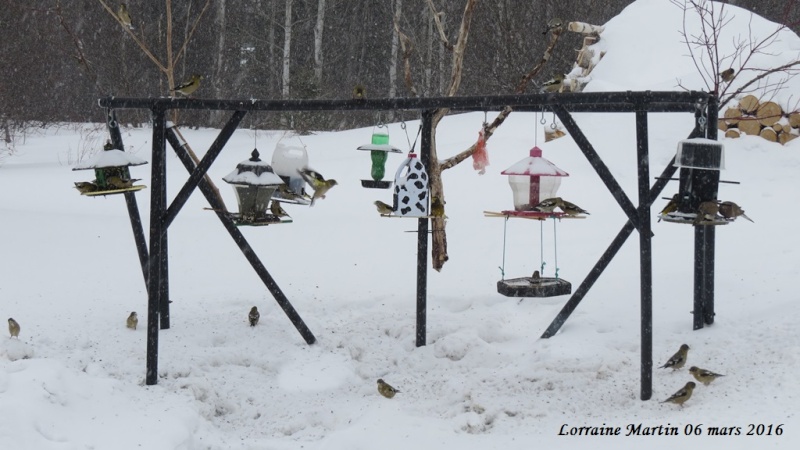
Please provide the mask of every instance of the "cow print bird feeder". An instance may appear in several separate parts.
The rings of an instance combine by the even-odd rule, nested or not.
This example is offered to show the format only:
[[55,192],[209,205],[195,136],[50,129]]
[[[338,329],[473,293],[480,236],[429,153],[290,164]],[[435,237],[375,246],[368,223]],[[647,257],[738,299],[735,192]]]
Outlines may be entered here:
[[393,200],[393,215],[401,217],[424,217],[428,216],[429,188],[429,178],[425,167],[418,157],[417,153],[409,153],[407,158],[403,162],[398,169],[395,176],[395,184]]

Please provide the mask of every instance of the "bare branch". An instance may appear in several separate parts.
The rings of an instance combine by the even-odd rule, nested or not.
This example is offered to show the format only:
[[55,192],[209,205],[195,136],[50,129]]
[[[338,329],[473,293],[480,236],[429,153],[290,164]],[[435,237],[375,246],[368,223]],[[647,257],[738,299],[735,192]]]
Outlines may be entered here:
[[414,97],[418,97],[418,94],[414,84],[411,72],[411,65],[410,58],[413,51],[413,45],[409,37],[400,30],[397,21],[394,21],[394,26],[399,38],[404,65],[404,82],[407,88]]
[[206,0],[206,2],[194,22],[189,33],[183,43],[182,46],[177,53],[175,57],[176,64],[179,61],[187,47],[192,38],[195,31],[201,19],[207,10],[210,5],[210,0]]
[[439,34],[441,40],[443,44],[448,50],[452,51],[454,48],[447,38],[443,25],[441,21],[441,15],[444,13],[437,12],[432,0],[426,0],[429,7],[435,24]]
[[122,22],[115,12],[106,4],[104,0],[97,0],[102,6],[126,32],[130,35],[145,54],[157,67],[161,71],[166,74],[168,70],[149,49],[144,42],[143,42],[135,35],[131,29],[124,24]]
[[771,74],[779,72],[785,72],[796,66],[800,67],[800,60],[797,60],[765,71],[751,80],[747,82],[735,91],[720,101],[719,109],[720,109],[734,98],[744,92],[748,87]]
[[543,54],[542,58],[537,65],[532,68],[528,73],[524,75],[518,84],[515,91],[517,93],[523,93],[526,89],[527,85],[534,77],[540,73],[544,66],[549,60],[562,31],[560,27],[552,30],[550,43]]

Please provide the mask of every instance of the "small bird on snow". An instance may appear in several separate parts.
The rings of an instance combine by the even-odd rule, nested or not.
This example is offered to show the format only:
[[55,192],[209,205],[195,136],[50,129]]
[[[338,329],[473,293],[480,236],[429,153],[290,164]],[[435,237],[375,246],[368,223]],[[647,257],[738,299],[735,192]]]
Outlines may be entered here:
[[394,212],[392,206],[377,199],[374,203],[380,215],[390,215]]
[[749,218],[741,207],[735,203],[730,201],[725,201],[720,203],[718,208],[719,214],[728,219],[734,219],[740,216],[743,217],[749,221],[753,222],[753,220]]
[[121,3],[118,9],[117,16],[122,24],[132,30],[134,29],[131,18],[128,11],[126,3]]
[[311,199],[311,206],[313,206],[316,200],[320,198],[324,198],[327,191],[338,184],[336,180],[333,179],[325,180],[321,174],[308,168],[297,169],[303,179],[314,189],[314,193]]
[[248,315],[249,322],[251,327],[252,327],[256,326],[260,318],[260,314],[258,311],[256,306],[253,306],[250,311]]
[[19,338],[20,328],[20,326],[18,322],[12,318],[9,318],[8,320],[10,336]]
[[135,312],[131,312],[127,319],[126,323],[126,327],[130,329],[136,330],[138,325],[138,316],[136,312],[134,311]]
[[715,373],[708,370],[693,366],[688,370],[694,377],[698,381],[702,383],[707,386],[713,381],[717,378],[725,375]]
[[200,81],[204,78],[202,76],[194,74],[196,75],[192,75],[190,79],[176,86],[169,91],[172,92],[176,92],[188,97],[198,89],[200,85]]
[[681,405],[692,397],[693,389],[694,389],[696,385],[695,383],[690,381],[686,383],[686,385],[671,396],[665,400],[660,403],[670,402],[683,406]]
[[689,347],[687,344],[682,344],[679,350],[662,366],[659,368],[671,368],[674,370],[680,369],[684,366],[687,359]]
[[378,390],[380,394],[387,398],[393,398],[397,392],[401,392],[396,389],[381,379],[377,379]]

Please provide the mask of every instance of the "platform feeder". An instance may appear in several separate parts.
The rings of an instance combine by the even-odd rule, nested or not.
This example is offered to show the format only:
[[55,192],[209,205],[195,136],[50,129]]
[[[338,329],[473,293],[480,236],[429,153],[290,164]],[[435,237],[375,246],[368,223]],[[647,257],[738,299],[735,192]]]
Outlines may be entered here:
[[372,180],[361,180],[362,187],[367,188],[387,189],[392,186],[392,182],[388,180],[383,180],[385,173],[385,167],[389,153],[402,153],[401,150],[389,144],[389,135],[388,130],[385,126],[379,125],[372,135],[371,143],[359,146],[356,150],[370,151],[372,165],[371,168],[371,174]]
[[147,186],[132,184],[139,179],[131,179],[129,167],[146,164],[146,161],[132,154],[116,148],[109,142],[105,144],[104,149],[88,161],[77,164],[72,170],[95,170],[95,180],[84,182],[76,182],[75,186],[82,195],[91,196],[110,195],[141,190]]
[[281,216],[274,214],[270,211],[270,203],[276,190],[286,185],[279,175],[274,173],[272,166],[260,159],[258,150],[254,148],[250,159],[243,161],[237,165],[236,169],[222,178],[226,182],[233,185],[239,206],[239,213],[232,213],[231,217],[238,226],[260,226],[281,223],[290,223],[291,219],[287,216]]
[[680,168],[679,191],[676,198],[677,204],[677,209],[661,216],[663,220],[667,222],[706,226],[707,225],[725,225],[731,221],[717,214],[713,219],[697,216],[702,202],[717,202],[718,189],[720,180],[720,172],[724,167],[724,147],[720,142],[704,138],[694,138],[680,141],[678,145],[674,166]]

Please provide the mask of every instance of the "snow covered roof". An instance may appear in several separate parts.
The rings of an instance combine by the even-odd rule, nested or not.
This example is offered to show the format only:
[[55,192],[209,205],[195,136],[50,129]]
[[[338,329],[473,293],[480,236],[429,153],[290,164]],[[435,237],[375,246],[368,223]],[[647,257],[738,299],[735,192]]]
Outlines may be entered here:
[[116,149],[101,151],[88,161],[77,164],[72,170],[81,170],[110,167],[133,166],[146,164],[146,161],[132,154]]
[[540,176],[569,176],[569,174],[558,167],[547,159],[541,157],[542,151],[539,147],[534,147],[530,152],[530,156],[523,159],[500,173],[504,175],[517,175]]
[[261,186],[273,186],[285,184],[279,176],[274,173],[270,164],[259,159],[257,150],[253,150],[253,155],[250,159],[243,161],[237,165],[236,169],[224,177],[223,180],[232,184],[239,184]]

